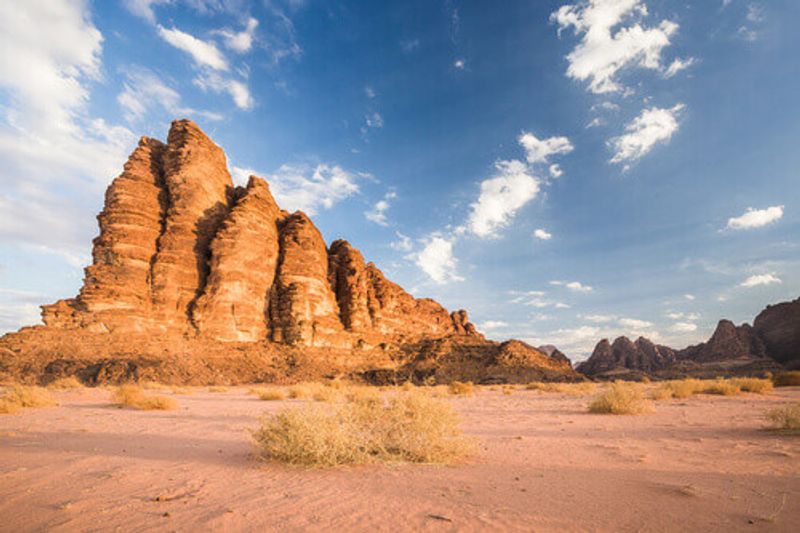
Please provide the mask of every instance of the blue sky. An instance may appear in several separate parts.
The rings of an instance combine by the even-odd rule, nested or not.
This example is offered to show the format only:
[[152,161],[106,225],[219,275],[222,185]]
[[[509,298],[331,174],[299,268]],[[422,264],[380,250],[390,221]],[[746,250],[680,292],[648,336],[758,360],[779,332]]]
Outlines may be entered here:
[[418,296],[431,296],[450,308],[466,308],[487,336],[556,344],[574,359],[583,359],[601,337],[644,335],[677,348],[708,338],[719,317],[748,322],[764,305],[796,297],[800,291],[800,53],[800,4],[792,0],[712,0],[691,3],[671,0],[473,1],[342,2],[311,0],[130,0],[101,2],[34,0],[0,6],[0,331],[38,322],[38,305],[77,293],[105,191],[141,134],[164,139],[171,119],[190,116],[227,152],[232,173],[241,184],[251,172],[267,178],[283,207],[309,211],[328,241],[346,237],[393,279]]

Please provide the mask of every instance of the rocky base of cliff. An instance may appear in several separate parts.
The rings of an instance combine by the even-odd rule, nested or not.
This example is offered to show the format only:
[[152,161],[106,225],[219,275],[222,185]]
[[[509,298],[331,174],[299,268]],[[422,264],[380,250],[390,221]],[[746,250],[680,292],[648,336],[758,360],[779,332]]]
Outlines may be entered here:
[[263,383],[285,384],[341,377],[377,384],[387,384],[412,380],[419,383],[432,378],[437,383],[448,383],[455,380],[485,383],[523,383],[536,380],[553,381],[579,381],[586,379],[567,364],[518,341],[499,343],[468,335],[454,335],[437,339],[410,339],[402,343],[387,342],[368,347],[348,349],[299,347],[270,342],[252,342],[232,343],[196,338],[162,338],[150,335],[116,335],[50,328],[39,326],[24,329],[0,338],[0,380],[10,380],[44,385],[62,377],[73,376],[90,385],[114,384],[143,381],[154,381],[174,385],[195,385]]

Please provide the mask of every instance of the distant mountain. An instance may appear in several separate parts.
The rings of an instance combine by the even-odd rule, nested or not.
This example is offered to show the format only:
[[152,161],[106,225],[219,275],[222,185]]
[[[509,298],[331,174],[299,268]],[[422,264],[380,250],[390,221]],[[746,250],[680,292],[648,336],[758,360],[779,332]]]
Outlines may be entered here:
[[633,342],[626,337],[619,337],[611,345],[606,338],[598,342],[590,358],[576,366],[576,370],[590,376],[603,378],[628,377],[651,375],[658,377],[669,377],[687,375],[702,376],[736,374],[758,374],[767,371],[800,368],[800,298],[793,301],[769,306],[756,317],[754,325],[744,324],[737,326],[729,320],[720,320],[711,338],[706,342],[678,350],[656,344],[642,337]]

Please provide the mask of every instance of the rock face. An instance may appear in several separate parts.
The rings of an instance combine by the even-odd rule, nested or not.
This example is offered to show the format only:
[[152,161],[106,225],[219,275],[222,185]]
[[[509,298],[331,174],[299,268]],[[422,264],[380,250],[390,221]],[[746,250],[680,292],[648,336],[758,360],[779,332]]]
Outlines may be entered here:
[[544,353],[552,359],[565,363],[572,366],[571,360],[562,352],[554,345],[544,345],[537,348],[540,352]]
[[736,359],[755,359],[767,357],[763,342],[748,323],[737,327],[731,321],[722,319],[718,324],[711,338],[705,343],[689,347],[679,352],[679,358],[692,360],[700,363]]
[[768,355],[772,358],[792,369],[800,369],[800,298],[791,301],[769,306],[755,318],[753,328],[764,344]]
[[592,354],[588,360],[579,364],[577,370],[588,375],[597,375],[619,369],[636,370],[646,372],[650,372],[664,368],[676,360],[676,354],[671,348],[655,344],[641,336],[634,342],[623,336],[616,338],[612,345],[607,339],[602,339],[596,346]]

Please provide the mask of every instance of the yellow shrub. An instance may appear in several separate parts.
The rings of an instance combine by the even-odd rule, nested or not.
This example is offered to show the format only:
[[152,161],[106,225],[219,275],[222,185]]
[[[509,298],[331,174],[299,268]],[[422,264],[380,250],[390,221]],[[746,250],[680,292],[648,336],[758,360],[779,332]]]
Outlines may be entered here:
[[285,393],[282,390],[278,389],[269,390],[271,389],[263,389],[258,395],[259,399],[265,401],[275,401],[284,400],[286,397]]
[[129,407],[139,410],[172,410],[177,408],[177,401],[173,398],[162,396],[147,396],[139,386],[129,384],[120,386],[114,393],[114,402],[121,407]]
[[528,390],[536,390],[544,392],[559,393],[566,394],[572,396],[580,396],[592,394],[597,390],[597,384],[592,382],[567,383],[551,382],[530,382],[524,387]]
[[652,405],[644,398],[641,386],[634,384],[617,382],[611,384],[608,389],[604,392],[591,403],[589,407],[589,412],[593,413],[616,414],[641,414],[652,411]]
[[260,427],[251,434],[266,458],[290,464],[314,466],[330,466],[365,463],[373,461],[397,461],[450,463],[462,458],[469,448],[458,428],[458,418],[449,405],[423,394],[400,394],[391,398],[388,403],[371,401],[353,401],[335,405],[331,413],[315,405],[289,409],[263,419]]
[[60,378],[48,384],[47,388],[51,389],[60,390],[68,390],[81,388],[85,385],[74,376]]
[[730,380],[722,379],[718,379],[713,381],[707,381],[705,386],[702,392],[708,394],[712,394],[728,396],[739,394],[741,391],[740,386]]
[[473,382],[469,381],[465,382],[453,381],[448,388],[449,393],[453,395],[471,395],[475,392],[475,388]]
[[787,372],[783,372],[778,374],[773,377],[774,384],[776,387],[795,386],[800,386],[800,371],[789,371]]
[[228,391],[228,387],[224,386],[208,386],[208,391],[212,393],[223,393]]
[[313,385],[305,383],[293,385],[288,388],[288,394],[289,398],[296,399],[300,399],[307,398],[313,395],[314,389]]
[[793,433],[800,432],[800,403],[792,405],[788,405],[784,407],[774,409],[768,412],[767,416],[769,420],[773,422],[775,429],[787,431]]
[[739,387],[742,391],[760,394],[767,394],[773,391],[773,385],[772,381],[768,379],[750,378],[737,378],[730,381]]

